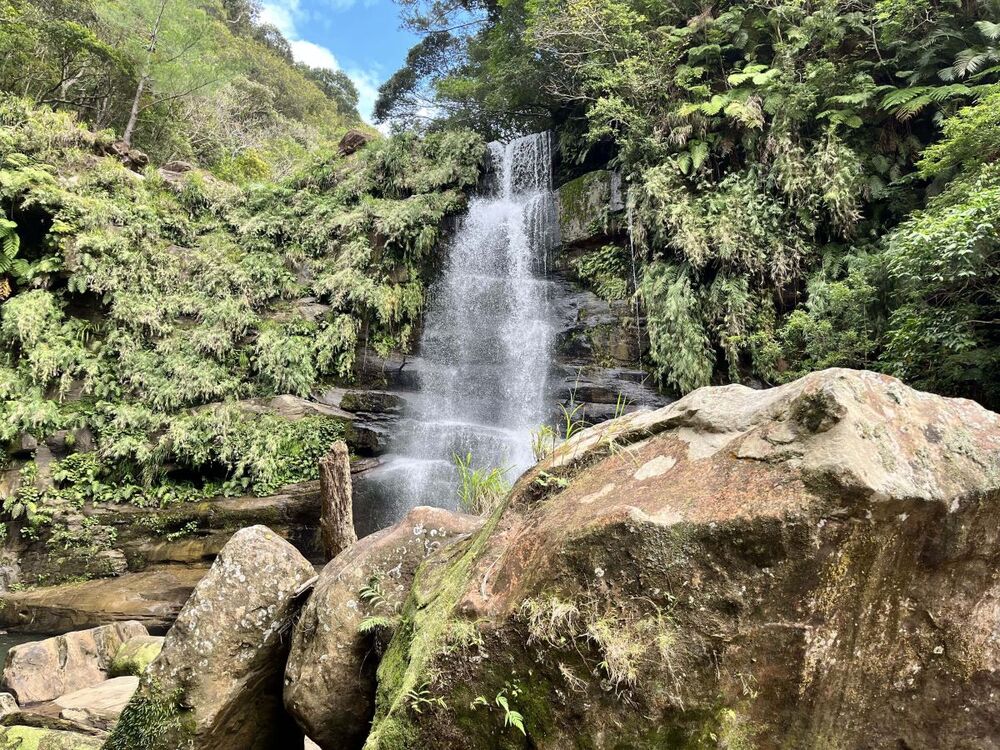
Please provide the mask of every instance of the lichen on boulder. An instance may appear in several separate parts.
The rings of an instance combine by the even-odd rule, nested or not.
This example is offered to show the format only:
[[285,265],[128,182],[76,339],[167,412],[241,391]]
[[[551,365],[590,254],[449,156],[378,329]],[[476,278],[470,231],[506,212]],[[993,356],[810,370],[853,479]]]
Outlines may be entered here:
[[302,735],[283,711],[281,701],[282,679],[292,625],[304,594],[315,577],[313,568],[294,547],[266,527],[256,526],[238,531],[224,547],[207,575],[200,581],[166,637],[161,653],[145,672],[138,691],[126,707],[106,746],[107,750],[265,750],[302,741]]
[[968,401],[922,394],[885,375],[830,369],[764,392],[738,386],[701,389],[658,411],[636,413],[580,433],[520,479],[506,503],[480,532],[448,549],[446,562],[421,568],[378,672],[377,709],[365,750],[460,748],[735,748],[986,747],[1000,734],[993,698],[1000,686],[994,636],[1000,627],[996,574],[1000,560],[1000,417]]

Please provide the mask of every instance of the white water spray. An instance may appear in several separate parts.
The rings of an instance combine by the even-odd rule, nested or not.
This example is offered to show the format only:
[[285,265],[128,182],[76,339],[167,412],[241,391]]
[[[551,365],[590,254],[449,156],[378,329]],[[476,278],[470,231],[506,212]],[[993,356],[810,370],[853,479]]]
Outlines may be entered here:
[[549,253],[558,243],[558,218],[552,184],[551,136],[547,133],[523,137],[505,145],[490,144],[493,184],[488,194],[473,199],[450,246],[441,279],[433,286],[420,349],[418,394],[412,399],[387,461],[369,481],[378,484],[379,508],[370,523],[374,528],[392,523],[417,504],[456,507],[458,480],[452,457],[471,455],[477,467],[506,467],[512,480],[533,463],[530,432],[548,419],[551,405],[546,381],[551,364],[554,334],[549,306],[553,286],[545,279]]

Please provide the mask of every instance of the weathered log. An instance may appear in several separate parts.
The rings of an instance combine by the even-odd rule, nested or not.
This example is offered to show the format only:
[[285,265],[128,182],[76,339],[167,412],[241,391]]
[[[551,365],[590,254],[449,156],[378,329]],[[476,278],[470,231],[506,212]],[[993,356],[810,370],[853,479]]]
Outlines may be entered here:
[[323,548],[328,559],[332,559],[357,540],[353,519],[352,490],[348,446],[342,441],[337,441],[326,456],[320,460],[321,516],[320,524]]

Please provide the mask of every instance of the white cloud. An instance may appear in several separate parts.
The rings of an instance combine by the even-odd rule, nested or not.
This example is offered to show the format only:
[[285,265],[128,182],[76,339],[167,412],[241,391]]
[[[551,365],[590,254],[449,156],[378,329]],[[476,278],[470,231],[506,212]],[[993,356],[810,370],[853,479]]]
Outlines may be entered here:
[[290,41],[290,46],[295,60],[315,68],[324,68],[336,71],[340,69],[340,65],[331,51],[326,47],[304,40],[298,39]]
[[349,76],[357,88],[359,95],[358,111],[367,122],[371,123],[374,106],[378,95],[379,79],[375,74],[369,71],[354,69],[347,69],[343,71]]
[[291,38],[295,35],[296,17],[301,15],[298,0],[277,0],[273,2],[266,2],[262,6],[259,18],[261,23],[275,26],[286,38]]
[[[299,29],[299,23],[308,20],[299,0],[271,0],[261,5],[260,22],[275,25],[288,40],[294,59],[311,67],[324,68],[332,70],[343,70],[356,86],[359,94],[358,110],[362,117],[370,124],[379,84],[379,77],[373,72],[355,68],[343,68],[329,48],[302,38]],[[329,0],[330,5],[338,9],[345,9],[353,6],[356,0]]]

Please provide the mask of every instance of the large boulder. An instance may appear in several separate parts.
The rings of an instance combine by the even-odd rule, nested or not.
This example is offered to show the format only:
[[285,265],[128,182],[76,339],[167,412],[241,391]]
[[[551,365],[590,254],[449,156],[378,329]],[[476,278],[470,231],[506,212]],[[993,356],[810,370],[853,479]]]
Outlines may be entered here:
[[830,369],[772,390],[756,391],[738,385],[701,389],[658,411],[639,412],[580,433],[520,479],[503,509],[476,536],[451,548],[449,565],[421,568],[378,673],[377,712],[365,750],[460,748],[795,748],[799,750],[882,748],[996,748],[1000,728],[995,696],[1000,692],[1000,417],[972,402],[918,393],[886,375]]
[[410,588],[415,569],[427,557],[482,526],[481,518],[430,507],[417,507],[393,527],[366,537],[343,552],[324,568],[296,626],[286,672],[285,706],[317,744],[326,750],[345,750],[362,746],[374,711],[375,673],[379,658],[379,640],[390,634]]
[[16,645],[9,650],[3,671],[3,688],[13,694],[21,705],[49,701],[70,692],[95,685],[107,679],[112,661],[123,643],[133,637],[147,634],[146,628],[137,622],[123,622],[71,633],[39,641]]
[[295,548],[264,526],[255,526],[237,532],[222,550],[208,574],[201,580],[167,635],[161,653],[144,673],[140,688],[126,708],[109,739],[107,750],[130,750],[138,746],[151,750],[261,750],[292,745],[295,737],[302,743],[302,736],[282,711],[282,678],[293,621],[300,608],[301,598],[315,577],[314,569]]

